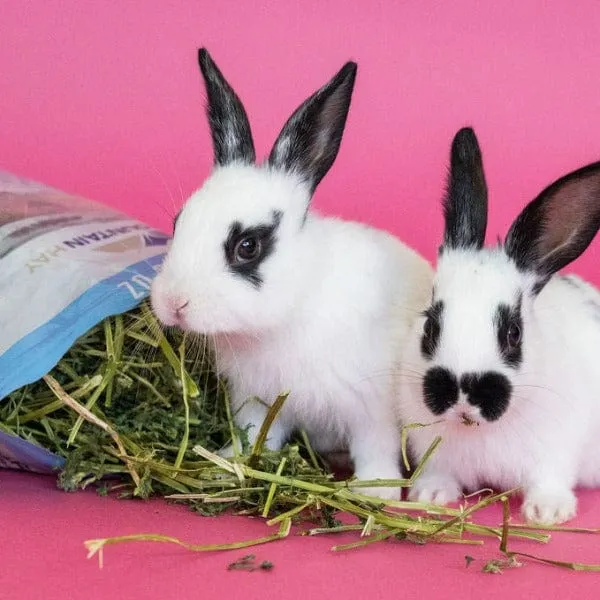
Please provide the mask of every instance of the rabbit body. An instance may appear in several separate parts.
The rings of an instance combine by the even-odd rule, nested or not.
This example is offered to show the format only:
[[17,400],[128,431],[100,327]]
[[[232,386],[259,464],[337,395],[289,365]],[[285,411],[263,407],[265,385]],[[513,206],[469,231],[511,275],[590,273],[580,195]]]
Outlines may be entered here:
[[440,251],[430,307],[416,320],[403,358],[399,412],[401,422],[428,425],[409,430],[409,444],[419,459],[439,434],[442,442],[411,489],[409,498],[442,504],[458,500],[463,491],[474,492],[489,485],[504,490],[520,487],[524,495],[522,512],[528,521],[551,523],[564,522],[576,515],[575,487],[600,485],[600,372],[596,359],[600,344],[600,292],[578,277],[555,274],[584,251],[600,226],[600,164],[589,165],[555,182],[529,204],[514,222],[504,243],[494,248],[483,247],[487,215],[487,192],[479,148],[472,129],[463,129],[455,136],[445,209],[446,229],[444,243]]
[[[394,411],[394,369],[399,359],[400,350],[414,318],[427,302],[432,272],[427,263],[388,234],[354,223],[311,215],[305,226],[306,246],[314,251],[308,256],[306,289],[283,325],[253,336],[215,335],[217,364],[230,383],[233,404],[241,420],[252,424],[256,432],[264,418],[267,409],[259,403],[247,403],[248,398],[272,399],[287,389],[291,393],[270,433],[269,445],[277,449],[298,426],[306,429],[315,448],[321,452],[329,452],[355,445],[356,475],[360,478],[398,478],[399,431]],[[411,274],[405,278],[389,277],[395,272]]]
[[[420,318],[414,325],[407,352],[403,357],[408,372],[401,376],[405,388],[400,406],[400,415],[403,422],[432,424],[426,427],[411,429],[409,436],[411,447],[421,457],[438,435],[442,437],[442,443],[411,490],[411,499],[444,504],[458,500],[463,490],[470,492],[490,486],[504,490],[522,486],[526,494],[524,513],[531,520],[554,522],[567,520],[576,514],[576,501],[572,491],[575,486],[598,486],[600,481],[600,370],[595,363],[595,349],[600,348],[600,292],[575,276],[553,278],[522,314],[526,330],[523,364],[528,366],[513,377],[514,400],[498,422],[465,425],[461,416],[466,410],[468,418],[474,418],[476,410],[466,402],[458,403],[447,412],[443,421],[429,411],[422,398],[422,391],[412,374],[416,366],[423,372],[426,368],[420,355],[420,334],[425,318]],[[492,250],[486,260],[486,269],[480,271],[476,259],[469,272],[467,257],[460,257],[460,270],[470,274],[463,289],[471,290],[469,301],[461,303],[465,318],[457,320],[466,339],[477,340],[492,321],[492,313],[479,315],[468,305],[492,306],[488,299],[498,300],[515,292],[503,286],[512,276],[517,282],[521,276],[501,252]],[[457,371],[483,369],[498,358],[491,352],[486,352],[487,345],[471,343],[461,352],[447,357],[444,363]],[[448,304],[448,323],[453,318]],[[448,272],[444,263],[439,269]]]
[[[215,168],[199,190],[188,199],[176,221],[174,238],[163,266],[152,285],[152,306],[162,323],[205,335],[213,347],[218,370],[227,379],[236,423],[248,432],[249,443],[254,444],[269,407],[281,393],[290,393],[269,431],[266,446],[277,450],[297,429],[305,429],[313,446],[321,452],[348,450],[358,479],[399,479],[400,431],[394,404],[395,369],[412,322],[427,303],[431,287],[432,269],[428,262],[391,235],[362,224],[323,217],[309,210],[314,189],[333,163],[339,149],[357,66],[348,62],[333,79],[304,102],[287,120],[266,162],[257,166],[249,125],[243,106],[206,51],[200,50],[199,59],[208,94],[208,112],[215,153]],[[361,491],[386,498],[399,497],[398,487],[374,486]]]

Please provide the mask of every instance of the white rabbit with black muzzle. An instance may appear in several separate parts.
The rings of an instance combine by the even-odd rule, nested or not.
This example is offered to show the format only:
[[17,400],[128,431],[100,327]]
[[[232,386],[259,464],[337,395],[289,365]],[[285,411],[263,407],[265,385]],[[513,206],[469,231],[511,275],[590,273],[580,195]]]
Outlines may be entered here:
[[[349,450],[357,478],[364,480],[399,478],[399,427],[394,405],[394,370],[402,345],[412,323],[428,302],[433,272],[428,262],[389,234],[360,224],[319,216],[308,210],[313,192],[336,158],[349,110],[357,66],[349,61],[328,83],[307,99],[289,118],[264,164],[256,164],[254,145],[244,107],[205,49],[199,50],[199,61],[207,90],[209,119],[215,156],[215,170],[186,203],[176,221],[173,241],[161,270],[152,285],[152,306],[162,323],[206,335],[214,346],[217,368],[227,379],[237,425],[248,430],[249,441],[253,445],[268,408],[255,397],[270,405],[280,392],[291,392],[269,434],[267,447],[278,450],[295,430],[303,427],[318,452]],[[398,488],[372,486],[362,492],[387,498],[398,497]]]
[[408,495],[411,499],[443,505],[458,499],[463,489],[472,492],[488,485],[504,489],[519,487],[523,490],[522,512],[527,520],[549,524],[566,521],[576,515],[575,487],[600,485],[600,371],[600,292],[577,277],[556,274],[585,251],[600,227],[600,163],[594,163],[562,177],[540,193],[514,221],[504,242],[493,248],[484,248],[487,219],[487,189],[478,142],[472,129],[464,127],[454,136],[446,197],[444,201],[445,235],[439,254],[430,307],[414,325],[415,331],[405,356],[399,412],[403,423],[435,424],[409,431],[409,445],[421,457],[438,434],[443,440]]

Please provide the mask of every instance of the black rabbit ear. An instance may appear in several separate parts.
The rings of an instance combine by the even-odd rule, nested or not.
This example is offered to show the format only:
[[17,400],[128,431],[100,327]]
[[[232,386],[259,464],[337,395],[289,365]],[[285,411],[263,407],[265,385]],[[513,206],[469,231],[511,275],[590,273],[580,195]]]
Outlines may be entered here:
[[205,82],[208,100],[207,111],[213,143],[215,164],[222,166],[236,161],[251,164],[255,162],[255,150],[248,118],[244,108],[239,98],[224,77],[205,48],[201,48],[198,52],[198,60]]
[[443,203],[445,223],[445,230],[443,247],[455,249],[482,248],[484,244],[487,224],[487,186],[484,173],[480,148],[475,134],[472,128],[463,128],[455,135],[452,145],[450,166],[445,197]]
[[298,174],[309,184],[312,193],[333,164],[339,150],[352,96],[358,64],[349,61],[328,83],[313,94],[296,110],[288,120],[279,135],[269,156],[268,163],[275,168]]
[[505,250],[521,270],[534,271],[540,277],[538,292],[552,275],[580,256],[592,241],[600,227],[600,162],[596,162],[572,172],[554,182],[529,203],[513,223],[505,240]]

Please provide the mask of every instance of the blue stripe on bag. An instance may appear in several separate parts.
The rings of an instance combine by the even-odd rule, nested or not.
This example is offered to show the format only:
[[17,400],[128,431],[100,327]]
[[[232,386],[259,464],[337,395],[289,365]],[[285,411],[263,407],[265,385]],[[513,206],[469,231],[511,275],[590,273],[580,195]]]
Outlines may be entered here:
[[[55,366],[76,341],[80,337],[105,318],[131,310],[149,295],[149,290],[139,286],[135,287],[135,296],[131,293],[132,277],[139,275],[153,280],[156,273],[155,268],[164,261],[164,253],[135,264],[91,287],[52,319],[32,332],[9,348],[0,358],[0,401],[14,391],[43,377]],[[48,472],[63,464],[63,459],[24,440],[4,433],[0,438],[0,458],[7,449],[6,456],[21,463],[32,470]],[[6,444],[6,435],[11,439],[11,444]]]

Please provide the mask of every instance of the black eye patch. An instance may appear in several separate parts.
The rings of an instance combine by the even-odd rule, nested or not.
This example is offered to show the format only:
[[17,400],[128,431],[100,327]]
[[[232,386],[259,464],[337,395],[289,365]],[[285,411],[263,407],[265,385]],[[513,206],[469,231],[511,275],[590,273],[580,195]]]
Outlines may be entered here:
[[521,308],[522,298],[520,295],[517,302],[513,307],[506,304],[501,304],[498,306],[494,320],[497,334],[497,341],[501,357],[506,365],[513,368],[518,368],[522,362],[523,321],[522,323]]
[[444,305],[443,301],[436,301],[424,313],[426,320],[424,324],[423,332],[421,340],[421,353],[424,358],[429,359],[433,358],[438,345],[441,332],[442,320]]
[[257,289],[261,287],[263,280],[259,270],[260,266],[273,252],[276,240],[276,232],[281,221],[282,215],[281,211],[272,211],[272,222],[244,228],[238,220],[230,225],[227,238],[223,244],[226,262],[231,272],[245,279]]

